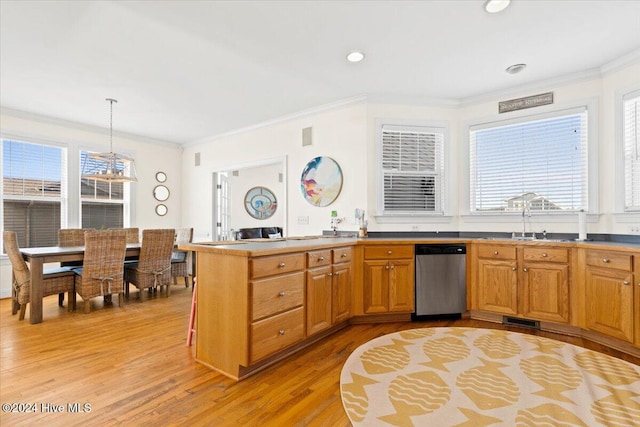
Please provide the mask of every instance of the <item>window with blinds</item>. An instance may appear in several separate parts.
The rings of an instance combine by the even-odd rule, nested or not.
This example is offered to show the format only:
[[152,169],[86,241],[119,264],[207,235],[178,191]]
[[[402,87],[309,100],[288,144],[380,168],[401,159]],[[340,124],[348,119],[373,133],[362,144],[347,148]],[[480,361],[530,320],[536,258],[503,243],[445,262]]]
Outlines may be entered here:
[[[89,228],[103,229],[112,228],[123,228],[124,212],[125,188],[124,183],[113,183],[103,182],[87,179],[81,179],[80,190],[82,217],[82,228]],[[80,156],[80,170],[92,172],[95,170],[103,170],[106,166],[104,162],[98,161],[88,158],[86,151],[81,151]]]
[[61,221],[61,211],[62,191],[66,178],[64,163],[66,155],[64,148],[7,139],[2,139],[3,182],[2,187],[3,230],[16,231],[20,247],[34,247],[55,246],[58,240],[57,236]]
[[624,155],[624,174],[625,196],[625,211],[640,211],[640,138],[639,134],[640,124],[640,90],[629,93],[623,97],[623,133]]
[[570,211],[588,210],[588,169],[587,160],[588,132],[586,107],[575,110],[558,112],[542,116],[532,116],[516,121],[498,122],[470,127],[470,213],[497,213],[527,210],[551,213]]
[[382,207],[381,211],[383,215],[398,215],[405,214],[409,215],[443,213],[443,202],[444,152],[445,129],[437,128],[383,125],[381,133],[380,150],[382,201]]

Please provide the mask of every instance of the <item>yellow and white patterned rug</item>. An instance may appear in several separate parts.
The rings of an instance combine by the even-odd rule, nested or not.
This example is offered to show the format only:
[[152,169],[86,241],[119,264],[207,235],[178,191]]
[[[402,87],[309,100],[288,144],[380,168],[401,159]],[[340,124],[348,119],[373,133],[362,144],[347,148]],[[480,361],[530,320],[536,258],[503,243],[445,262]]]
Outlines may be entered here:
[[379,337],[359,347],[350,355],[341,372],[341,395],[344,408],[354,426],[587,426],[640,426],[640,367],[613,357],[566,343],[542,337],[499,330],[443,327],[407,330]]

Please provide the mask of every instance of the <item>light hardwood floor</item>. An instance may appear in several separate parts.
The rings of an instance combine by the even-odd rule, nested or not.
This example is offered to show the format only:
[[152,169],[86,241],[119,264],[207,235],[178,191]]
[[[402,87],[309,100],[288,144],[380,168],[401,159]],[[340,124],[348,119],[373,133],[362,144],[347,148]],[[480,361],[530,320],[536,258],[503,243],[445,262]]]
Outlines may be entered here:
[[[21,403],[37,413],[0,413],[0,425],[95,426],[121,425],[134,426],[204,425],[209,426],[350,426],[340,400],[339,379],[342,366],[352,351],[370,339],[399,330],[433,326],[469,326],[506,329],[524,332],[528,330],[469,320],[353,325],[282,362],[239,383],[233,381],[195,362],[191,349],[185,345],[192,291],[180,285],[173,287],[171,297],[155,296],[140,303],[132,289],[130,301],[120,308],[116,303],[104,306],[99,298],[93,300],[91,314],[83,314],[83,301],[79,298],[76,312],[70,313],[58,307],[56,297],[45,298],[43,323],[34,325],[11,316],[10,299],[0,301],[1,356],[0,361],[0,400],[2,404]],[[640,360],[583,340],[536,332],[542,335],[605,352],[637,364]],[[90,412],[71,413],[68,404],[90,404]],[[52,412],[60,404],[64,412]]]

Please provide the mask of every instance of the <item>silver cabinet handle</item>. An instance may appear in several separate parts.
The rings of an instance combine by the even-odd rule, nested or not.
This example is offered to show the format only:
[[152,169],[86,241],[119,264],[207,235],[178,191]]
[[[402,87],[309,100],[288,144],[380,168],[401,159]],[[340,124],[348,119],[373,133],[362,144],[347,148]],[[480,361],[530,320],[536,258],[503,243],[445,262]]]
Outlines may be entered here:
[[319,261],[324,261],[325,258],[322,256],[320,258],[319,256]]
[[278,267],[280,268],[284,268],[285,267],[285,263],[283,262],[281,262]]
[[610,261],[609,259],[605,258],[603,258],[602,261],[604,263],[609,263]]
[[624,282],[623,280],[623,285],[630,285],[630,282],[625,280]]
[[494,255],[498,255],[500,253],[497,251],[498,250],[494,251]]
[[543,253],[542,256],[542,257],[546,257],[544,258],[548,257],[548,254],[547,253]]
[[279,293],[279,297],[283,297],[287,294],[283,291],[280,291]]
[[346,258],[347,256],[347,254],[346,253],[342,253],[341,256],[341,258]]
[[529,271],[528,270],[528,268],[524,267],[523,270],[525,272]]
[[286,330],[283,329],[279,330],[279,335],[285,335],[285,331]]
[[387,270],[389,270],[390,266],[389,268],[389,265],[386,265],[385,268]]
[[512,271],[516,271],[517,270],[516,267],[512,267]]
[[328,273],[328,275],[329,277],[333,276],[333,273]]
[[390,267],[391,270],[392,268],[392,271],[395,267],[396,266],[392,264]]
[[387,252],[388,255],[391,255],[392,253],[391,249],[390,251],[389,249]]

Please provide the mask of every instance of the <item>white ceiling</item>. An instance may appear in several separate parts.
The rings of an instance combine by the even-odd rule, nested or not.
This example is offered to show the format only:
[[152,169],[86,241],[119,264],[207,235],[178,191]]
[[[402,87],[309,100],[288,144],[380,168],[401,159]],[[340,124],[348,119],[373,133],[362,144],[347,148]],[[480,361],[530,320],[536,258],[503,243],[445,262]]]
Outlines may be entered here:
[[[596,70],[622,57],[640,58],[640,0],[623,1],[601,0],[515,0],[503,13],[491,15],[483,11],[483,0],[398,1],[0,1],[0,105],[5,108],[108,128],[108,96],[120,101],[114,107],[114,130],[177,143],[188,143],[213,137],[325,104],[364,95],[370,99],[417,104],[455,104],[547,80]],[[344,57],[352,48],[364,51],[367,58],[360,64],[348,64]],[[506,66],[526,62],[527,70],[514,76],[504,72]]]

